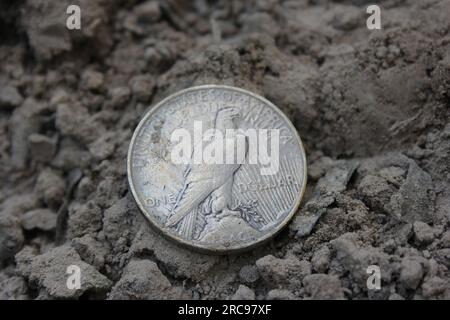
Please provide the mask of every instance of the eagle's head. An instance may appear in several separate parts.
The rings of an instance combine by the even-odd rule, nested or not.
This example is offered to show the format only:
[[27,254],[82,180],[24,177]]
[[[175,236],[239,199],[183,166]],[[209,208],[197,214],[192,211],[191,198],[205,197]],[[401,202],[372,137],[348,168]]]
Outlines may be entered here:
[[241,115],[239,109],[235,107],[226,107],[218,110],[215,121],[215,128],[224,130],[226,129],[230,129],[234,128],[234,125],[233,120],[241,117]]

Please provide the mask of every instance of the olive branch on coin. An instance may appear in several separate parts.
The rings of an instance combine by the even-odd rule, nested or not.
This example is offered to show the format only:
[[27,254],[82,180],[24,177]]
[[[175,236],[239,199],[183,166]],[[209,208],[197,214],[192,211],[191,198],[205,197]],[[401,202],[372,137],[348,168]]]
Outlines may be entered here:
[[263,226],[267,224],[267,223],[263,217],[256,211],[256,208],[258,204],[258,200],[254,199],[245,204],[241,201],[239,199],[239,201],[236,206],[231,210],[235,211],[239,211],[241,214],[241,218],[245,221],[252,227],[255,229],[260,230]]

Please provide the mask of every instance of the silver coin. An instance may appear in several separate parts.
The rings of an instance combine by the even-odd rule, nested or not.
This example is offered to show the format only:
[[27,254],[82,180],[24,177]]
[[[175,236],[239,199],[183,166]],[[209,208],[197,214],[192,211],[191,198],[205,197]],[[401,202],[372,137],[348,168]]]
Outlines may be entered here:
[[178,243],[198,251],[213,253],[228,253],[242,251],[253,247],[271,238],[285,226],[297,211],[306,186],[306,159],[301,140],[296,130],[285,115],[274,105],[263,97],[242,89],[219,85],[205,85],[182,90],[166,98],[146,113],[134,132],[128,152],[127,169],[130,188],[140,210],[153,226],[164,235]]

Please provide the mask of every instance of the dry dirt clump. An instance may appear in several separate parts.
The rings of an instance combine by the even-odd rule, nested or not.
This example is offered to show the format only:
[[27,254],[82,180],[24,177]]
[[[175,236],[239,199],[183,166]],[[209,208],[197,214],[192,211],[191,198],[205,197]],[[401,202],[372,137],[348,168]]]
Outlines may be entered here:
[[[381,1],[383,30],[367,31],[365,8],[367,1],[284,1],[280,0],[246,1],[121,1],[87,0],[69,1],[82,7],[82,30],[70,31],[65,27],[67,1],[6,0],[0,3],[0,299],[149,299],[450,299],[450,19],[450,2],[446,0],[391,0]],[[213,83],[239,86],[261,94],[279,106],[293,122],[305,144],[309,166],[308,188],[298,215],[284,231],[264,247],[236,256],[209,256],[179,248],[151,230],[134,203],[126,181],[126,152],[133,131],[144,111],[171,92],[194,85]],[[66,267],[77,264],[83,273],[81,290],[67,290]],[[368,290],[366,269],[372,264],[381,268],[381,290]]]

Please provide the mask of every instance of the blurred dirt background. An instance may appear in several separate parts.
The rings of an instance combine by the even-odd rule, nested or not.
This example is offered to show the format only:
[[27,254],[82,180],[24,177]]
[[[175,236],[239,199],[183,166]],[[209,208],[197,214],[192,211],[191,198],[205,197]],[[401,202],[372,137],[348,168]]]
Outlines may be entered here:
[[[396,0],[376,1],[381,7],[382,31],[369,31],[366,26],[368,0],[295,0],[211,1],[1,0],[0,9],[0,299],[311,299],[450,299],[450,226],[450,0]],[[261,94],[279,106],[295,124],[305,144],[309,164],[308,187],[300,212],[289,226],[269,244],[251,252],[232,256],[208,256],[182,249],[153,232],[136,207],[128,189],[126,177],[126,153],[133,130],[147,108],[169,94],[192,85],[213,83],[239,86]],[[66,27],[66,9],[69,3],[81,6],[81,30],[69,31]],[[68,290],[66,268],[73,263],[81,268],[81,290]],[[381,290],[368,290],[366,267],[375,264],[381,267]]]

